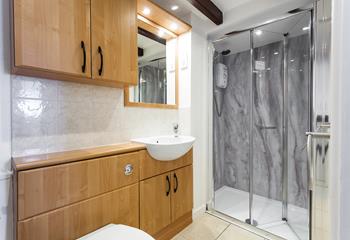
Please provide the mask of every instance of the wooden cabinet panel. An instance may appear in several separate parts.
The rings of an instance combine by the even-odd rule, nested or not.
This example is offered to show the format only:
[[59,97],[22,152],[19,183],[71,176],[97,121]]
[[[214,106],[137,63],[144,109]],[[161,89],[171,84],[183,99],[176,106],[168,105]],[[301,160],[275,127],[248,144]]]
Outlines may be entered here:
[[[18,172],[18,218],[20,220],[76,202],[92,197],[105,192],[111,191],[124,186],[135,183],[139,181],[139,164],[140,152],[135,152],[126,154],[66,164],[25,171]],[[125,168],[129,163],[133,169],[130,175],[125,175]]]
[[138,183],[133,185],[93,198],[50,212],[22,221],[18,221],[18,240],[72,240],[80,237],[110,223],[123,224],[139,228],[139,188]]
[[[170,174],[168,173],[162,175],[145,180],[140,182],[140,228],[151,235],[155,234],[164,228],[171,223],[171,216],[170,197],[171,193],[170,184]],[[167,196],[167,191],[169,193]]]
[[140,168],[140,178],[141,180],[167,172],[171,171],[175,169],[190,165],[193,163],[193,150],[191,149],[190,151],[183,156],[177,160],[169,161],[159,161],[154,159],[150,156],[146,150],[141,151]]
[[[78,76],[82,76],[91,77],[90,48],[90,0],[49,0],[13,0],[14,28],[15,66],[30,68],[41,69],[47,71],[66,73]],[[85,73],[82,72],[83,58],[83,50],[81,46],[82,41],[84,42],[86,55],[86,66]]]
[[[92,32],[92,77],[96,79],[113,80],[120,83],[131,84],[137,84],[137,24],[136,20],[137,16],[136,4],[136,0],[91,0]],[[102,66],[102,71],[100,75],[99,71]],[[101,47],[101,53],[97,50]]]
[[192,165],[176,170],[171,173],[172,177],[172,194],[171,199],[172,219],[172,223],[178,219],[188,213],[192,211],[193,205],[193,169]]

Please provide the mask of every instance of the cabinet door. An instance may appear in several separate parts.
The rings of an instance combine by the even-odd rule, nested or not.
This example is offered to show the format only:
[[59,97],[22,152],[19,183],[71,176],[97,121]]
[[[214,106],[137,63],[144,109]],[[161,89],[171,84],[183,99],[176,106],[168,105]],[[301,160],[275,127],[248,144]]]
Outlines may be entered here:
[[[14,20],[14,46],[15,66],[69,74],[77,76],[87,76],[91,77],[90,50],[90,0],[13,0]],[[85,63],[84,61],[84,48],[85,49]],[[83,66],[85,64],[85,68],[83,73]]]
[[171,185],[170,173],[157,176],[140,182],[140,228],[146,232],[152,235],[156,234],[158,232],[171,223],[171,211],[170,207]]
[[192,165],[176,170],[171,173],[172,177],[172,184],[173,184],[171,201],[172,217],[172,222],[183,216],[184,214],[188,213],[192,210],[193,206],[193,174]]
[[136,6],[137,8],[136,0],[91,0],[92,24],[92,77],[96,79],[114,81],[123,84],[137,84],[137,27],[136,20],[137,14]]

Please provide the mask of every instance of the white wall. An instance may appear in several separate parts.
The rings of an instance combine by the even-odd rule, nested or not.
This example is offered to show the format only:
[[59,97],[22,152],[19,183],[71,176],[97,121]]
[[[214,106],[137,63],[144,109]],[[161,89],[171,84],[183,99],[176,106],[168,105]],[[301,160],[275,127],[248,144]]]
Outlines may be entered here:
[[191,95],[192,102],[191,113],[191,123],[192,121],[191,129],[192,135],[196,137],[196,141],[194,147],[194,214],[204,211],[208,198],[208,153],[208,142],[209,138],[208,133],[208,103],[209,105],[208,96],[208,52],[207,50],[208,44],[206,36],[203,32],[198,32],[197,26],[202,23],[193,15],[191,23],[193,27],[192,31],[191,67],[191,80],[192,84]]
[[329,206],[331,217],[331,240],[345,240],[350,238],[350,223],[349,219],[350,213],[350,123],[350,82],[349,75],[350,63],[349,59],[350,53],[350,0],[333,0],[333,7],[332,40],[332,82],[331,86],[332,98],[332,113],[331,117],[332,121],[331,136],[330,177],[330,185],[331,197]]
[[9,50],[10,48],[9,15],[9,0],[4,0],[0,2],[0,239],[11,239],[12,230],[11,229],[11,221],[12,223],[11,214],[12,212],[10,195],[10,181],[9,176],[7,173],[10,169],[11,143],[10,135],[11,137],[10,122],[10,76],[9,72],[10,60],[10,54]]

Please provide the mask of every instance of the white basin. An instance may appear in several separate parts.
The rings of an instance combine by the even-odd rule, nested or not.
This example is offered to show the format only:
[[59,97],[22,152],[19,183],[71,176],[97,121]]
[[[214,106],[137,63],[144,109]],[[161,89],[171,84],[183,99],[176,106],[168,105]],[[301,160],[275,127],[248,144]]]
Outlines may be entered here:
[[141,138],[130,140],[133,142],[145,144],[147,149],[149,153],[154,159],[162,161],[169,161],[177,159],[186,154],[190,150],[193,145],[195,138],[191,136],[158,136],[156,137],[151,137]]

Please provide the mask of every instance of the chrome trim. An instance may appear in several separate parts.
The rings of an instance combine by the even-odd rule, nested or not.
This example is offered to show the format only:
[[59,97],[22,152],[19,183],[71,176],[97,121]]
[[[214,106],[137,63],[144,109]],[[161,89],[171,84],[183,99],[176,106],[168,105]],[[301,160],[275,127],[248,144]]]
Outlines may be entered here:
[[288,54],[287,50],[288,40],[288,34],[285,34],[283,40],[283,78],[282,85],[283,83],[282,102],[283,110],[282,117],[282,149],[282,219],[287,219],[288,217],[288,161],[288,106],[288,102],[289,104],[288,97],[289,99],[288,92],[288,59],[287,61]]
[[306,132],[307,137],[308,136],[311,136],[317,138],[330,138],[331,134],[330,136],[330,133],[324,132]]
[[312,152],[312,135],[307,135],[307,158],[309,173],[308,171],[309,179],[309,190],[311,190],[313,189],[314,175],[314,166]]
[[124,169],[124,172],[125,176],[129,176],[133,174],[133,169],[134,169],[132,164],[127,164]]
[[253,221],[252,217],[253,199],[253,189],[254,183],[253,185],[254,178],[253,180],[254,161],[253,156],[254,158],[253,151],[253,138],[254,116],[254,83],[253,85],[255,75],[254,72],[254,46],[253,39],[254,30],[250,30],[250,56],[251,64],[250,69],[251,67],[250,96],[250,112],[249,139],[249,222],[252,223]]
[[[314,105],[315,94],[314,83],[314,79],[315,75],[314,73],[316,58],[315,60],[316,55],[315,46],[316,26],[317,20],[316,18],[317,14],[317,2],[314,2],[311,10],[310,11],[311,18],[309,39],[310,43],[309,60],[309,79],[308,90],[309,94],[308,113],[308,130],[311,131],[313,130]],[[312,205],[313,199],[313,191],[309,190],[308,193],[308,201],[309,199],[308,206],[309,209],[308,214],[309,214],[308,219],[309,224],[308,228],[309,234],[309,240],[313,239],[312,229],[313,223],[313,214],[312,209],[313,203]],[[309,164],[309,158],[308,153],[312,151],[309,150],[307,153],[307,164]],[[310,189],[310,179],[308,184]],[[311,165],[309,165],[309,172],[310,170]]]

